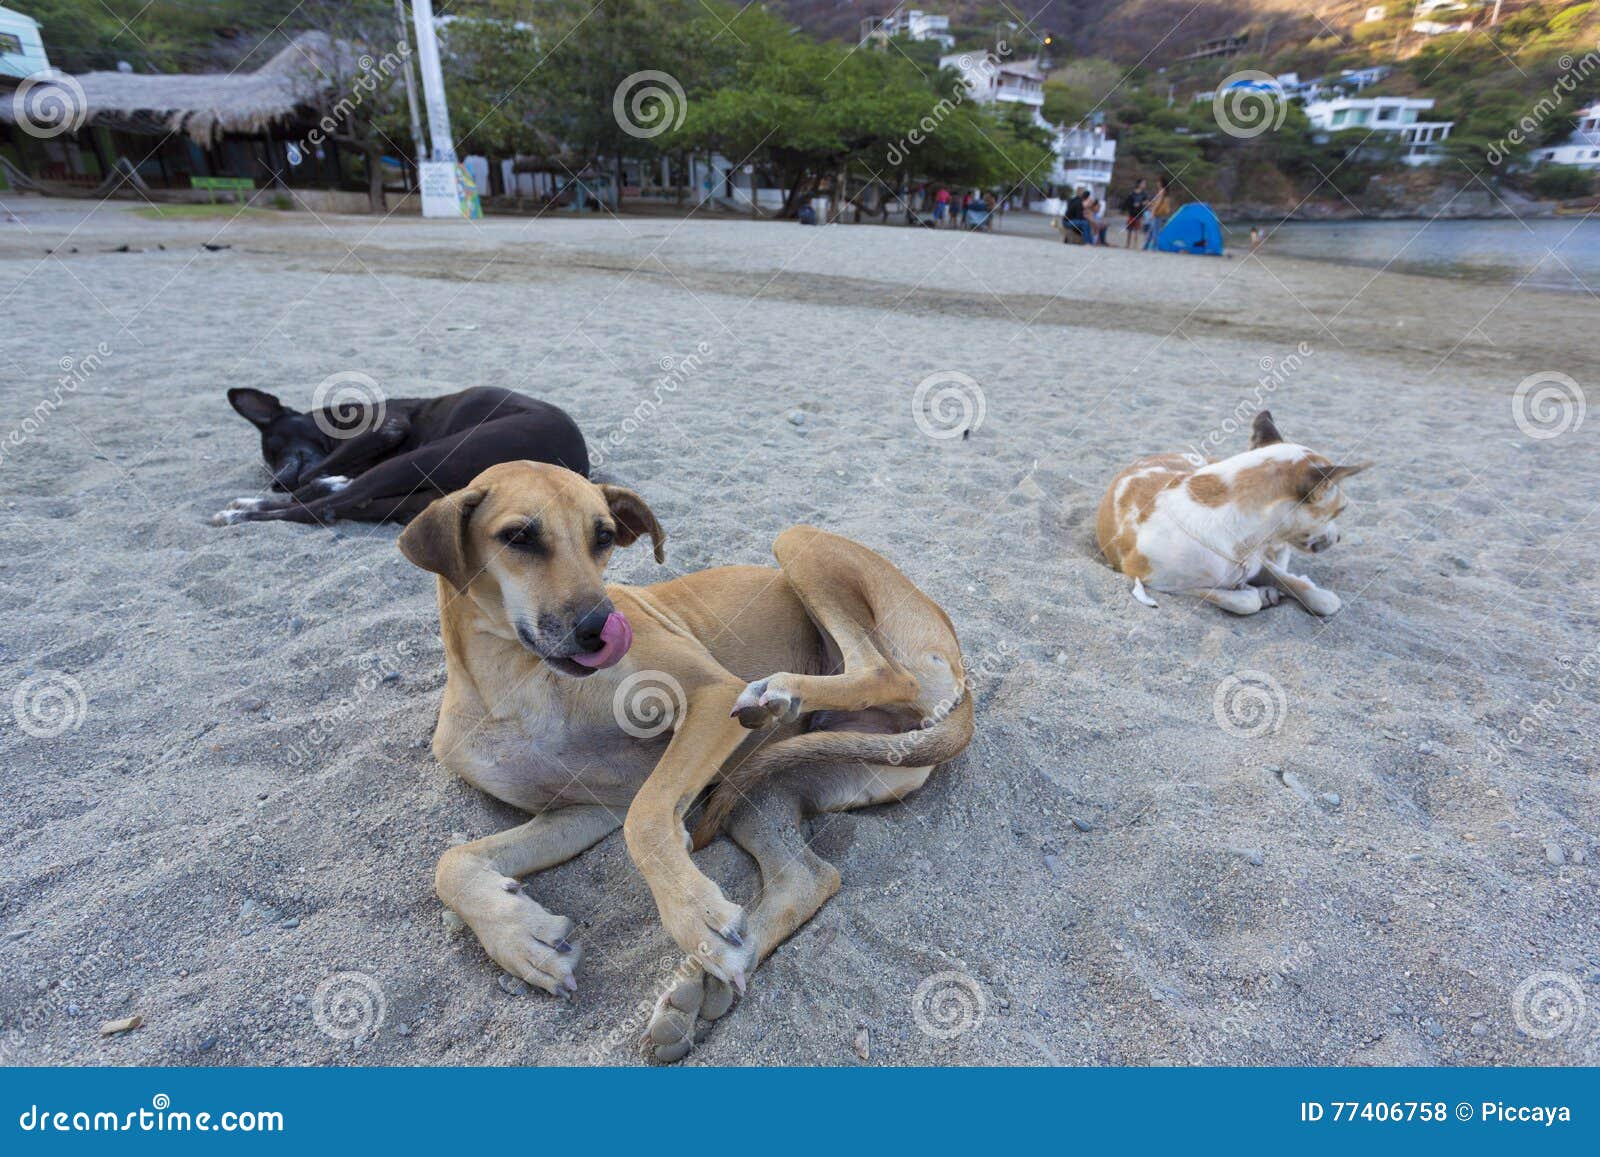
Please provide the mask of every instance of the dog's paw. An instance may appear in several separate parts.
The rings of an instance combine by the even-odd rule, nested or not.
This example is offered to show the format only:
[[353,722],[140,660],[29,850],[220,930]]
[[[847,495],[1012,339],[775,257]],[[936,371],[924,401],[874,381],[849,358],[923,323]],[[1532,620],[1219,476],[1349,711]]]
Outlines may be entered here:
[[228,510],[241,511],[256,511],[262,509],[268,501],[260,497],[251,497],[247,496],[234,499],[229,505]]
[[714,977],[729,984],[742,995],[747,977],[756,965],[756,948],[749,935],[747,918],[743,908],[725,899],[715,885],[706,880],[709,890],[707,894],[662,914],[669,933],[684,951]]
[[245,511],[237,509],[229,508],[217,512],[208,520],[213,527],[224,527],[233,525],[244,520]]
[[713,1022],[727,1013],[734,1003],[734,992],[728,984],[706,972],[696,960],[689,958],[681,964],[670,987],[657,1001],[641,1042],[641,1047],[646,1059],[665,1064],[679,1061],[691,1051],[699,1036],[697,1032],[698,1022]]
[[1277,587],[1269,586],[1263,586],[1258,589],[1260,593],[1262,607],[1278,606],[1282,599],[1282,593]]
[[730,714],[738,718],[742,725],[751,729],[757,729],[771,724],[795,721],[804,709],[800,695],[790,686],[787,677],[780,674],[749,683],[736,699]]
[[1336,614],[1342,607],[1342,600],[1335,593],[1319,588],[1310,588],[1299,597],[1306,609],[1319,616],[1330,616]]
[[566,999],[576,993],[575,969],[581,957],[581,949],[569,941],[573,926],[571,919],[552,915],[524,895],[507,893],[508,902],[494,918],[479,921],[472,926],[483,947],[499,966],[509,973],[553,995]]

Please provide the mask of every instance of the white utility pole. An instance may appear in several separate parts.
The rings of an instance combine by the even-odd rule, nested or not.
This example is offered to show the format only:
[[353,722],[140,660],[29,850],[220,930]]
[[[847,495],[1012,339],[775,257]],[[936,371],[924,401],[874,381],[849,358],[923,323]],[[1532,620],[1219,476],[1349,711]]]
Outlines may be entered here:
[[413,0],[412,8],[418,44],[418,58],[431,143],[431,157],[433,161],[454,163],[456,159],[451,130],[431,0]]
[[[423,135],[420,112],[416,92],[415,76],[411,54],[406,52],[403,64],[403,76],[409,111],[411,129],[416,159],[419,163],[427,159],[425,139]],[[394,0],[397,23],[397,30],[403,45],[409,46],[407,23],[404,0]]]

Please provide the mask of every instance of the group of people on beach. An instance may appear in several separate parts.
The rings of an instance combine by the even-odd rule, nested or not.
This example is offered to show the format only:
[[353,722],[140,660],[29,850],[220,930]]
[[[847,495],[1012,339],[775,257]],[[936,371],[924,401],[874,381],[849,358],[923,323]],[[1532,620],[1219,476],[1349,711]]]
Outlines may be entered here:
[[[1122,206],[1125,216],[1125,248],[1132,248],[1142,234],[1144,249],[1155,249],[1157,237],[1172,208],[1169,180],[1162,177],[1154,194],[1149,192],[1147,181],[1141,177],[1123,200]],[[1105,218],[1105,203],[1085,187],[1079,187],[1067,200],[1062,218],[1063,240],[1071,244],[1076,236],[1089,245],[1105,245],[1108,228]]]
[[961,194],[959,206],[948,187],[940,186],[933,193],[932,198],[934,227],[967,225],[972,228],[989,229],[989,215],[993,207],[980,189]]

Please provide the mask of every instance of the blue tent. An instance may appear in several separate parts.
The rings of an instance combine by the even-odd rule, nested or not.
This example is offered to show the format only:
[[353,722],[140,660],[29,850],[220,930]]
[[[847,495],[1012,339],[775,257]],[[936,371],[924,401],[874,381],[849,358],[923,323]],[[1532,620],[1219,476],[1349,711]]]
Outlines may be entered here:
[[1179,208],[1160,231],[1156,245],[1160,251],[1223,255],[1223,244],[1221,225],[1214,211],[1205,203],[1190,203]]

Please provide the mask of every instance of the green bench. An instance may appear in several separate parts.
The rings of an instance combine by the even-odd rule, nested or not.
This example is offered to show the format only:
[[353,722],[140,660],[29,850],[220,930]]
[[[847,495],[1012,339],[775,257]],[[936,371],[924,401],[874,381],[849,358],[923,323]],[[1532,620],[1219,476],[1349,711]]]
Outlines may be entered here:
[[252,178],[191,176],[191,188],[211,193],[211,202],[215,204],[217,192],[230,193],[234,195],[239,204],[244,204],[255,189],[255,184]]

